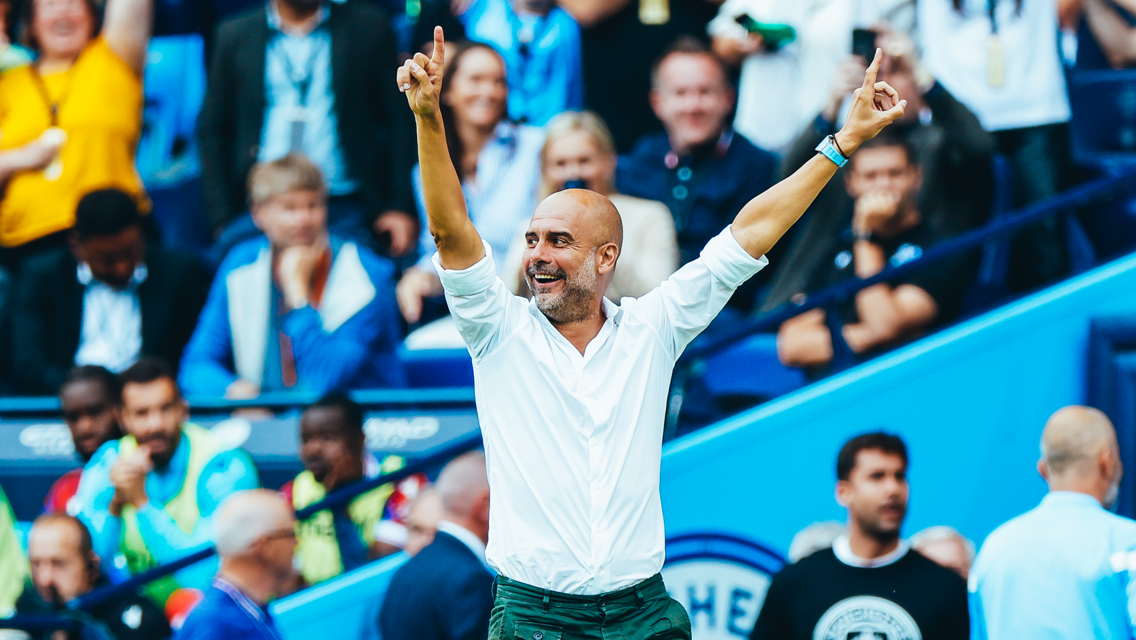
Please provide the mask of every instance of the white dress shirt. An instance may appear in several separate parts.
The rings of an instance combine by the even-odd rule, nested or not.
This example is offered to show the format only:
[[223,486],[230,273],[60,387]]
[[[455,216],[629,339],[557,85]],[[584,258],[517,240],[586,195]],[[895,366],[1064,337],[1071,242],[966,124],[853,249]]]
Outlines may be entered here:
[[80,344],[74,359],[75,365],[100,365],[117,374],[138,360],[142,344],[142,318],[137,290],[148,274],[145,264],[137,267],[130,282],[121,289],[115,288],[93,278],[90,268],[85,262],[78,266],[77,279],[85,288],[83,305]]
[[465,270],[446,271],[434,257],[452,315],[473,357],[478,414],[483,434],[492,499],[487,559],[500,575],[537,587],[571,594],[596,595],[630,586],[657,574],[663,565],[665,543],[659,484],[663,424],[672,369],[684,349],[716,316],[737,288],[767,264],[766,258],[754,259],[739,245],[728,228],[709,242],[699,258],[684,266],[654,290],[638,299],[624,298],[619,306],[604,298],[606,321],[582,354],[541,314],[534,302],[514,296],[496,274],[490,247],[484,259]]

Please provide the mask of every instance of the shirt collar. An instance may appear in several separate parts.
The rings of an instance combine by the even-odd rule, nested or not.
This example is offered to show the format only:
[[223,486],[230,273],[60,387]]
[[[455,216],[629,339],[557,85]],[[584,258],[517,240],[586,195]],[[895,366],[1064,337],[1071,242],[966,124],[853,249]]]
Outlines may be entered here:
[[[267,3],[267,21],[270,28],[274,31],[288,35],[295,35],[284,31],[283,24],[276,5],[277,0],[269,0]],[[329,13],[326,4],[321,3],[316,22],[310,33],[305,35],[309,35],[325,23]]]
[[486,545],[477,535],[465,528],[457,524],[447,520],[441,520],[438,525],[438,531],[452,536],[468,548],[482,564],[488,568],[486,557]]
[[901,540],[897,549],[889,554],[873,559],[863,559],[853,553],[850,546],[850,536],[846,533],[840,536],[833,542],[832,549],[838,560],[849,566],[861,568],[877,568],[893,564],[905,556],[911,546],[906,540]]
[[[89,287],[93,285],[102,285],[114,289],[102,281],[95,280],[92,272],[89,266],[86,262],[81,262],[77,268],[77,279],[79,283],[85,287]],[[148,269],[144,263],[137,266],[130,280],[125,287],[119,290],[126,291],[135,289],[148,278]]]
[[1041,506],[1046,507],[1089,507],[1097,509],[1103,509],[1101,503],[1094,497],[1083,493],[1071,491],[1052,491],[1045,496],[1041,502]]

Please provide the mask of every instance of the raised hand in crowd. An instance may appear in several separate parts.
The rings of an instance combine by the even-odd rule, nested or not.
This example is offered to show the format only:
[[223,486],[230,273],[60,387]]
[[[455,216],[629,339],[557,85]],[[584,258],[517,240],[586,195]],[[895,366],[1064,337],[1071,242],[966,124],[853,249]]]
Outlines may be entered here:
[[128,455],[121,457],[115,462],[110,471],[110,481],[115,489],[110,508],[112,515],[117,516],[121,514],[121,508],[126,505],[131,505],[138,509],[148,501],[145,485],[146,476],[153,468],[149,449],[144,443]]
[[276,276],[281,287],[285,302],[290,309],[298,309],[310,304],[312,277],[327,249],[326,243],[318,243],[312,246],[297,245],[286,248],[281,252],[277,263]]
[[835,123],[845,101],[863,82],[865,61],[859,56],[851,55],[835,70],[830,97],[828,102],[821,112],[821,116],[829,123]]

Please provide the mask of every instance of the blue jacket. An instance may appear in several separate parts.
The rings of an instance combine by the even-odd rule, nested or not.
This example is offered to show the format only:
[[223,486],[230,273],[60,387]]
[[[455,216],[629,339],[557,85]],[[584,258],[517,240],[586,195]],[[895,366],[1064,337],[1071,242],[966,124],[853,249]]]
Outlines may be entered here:
[[489,619],[493,604],[492,586],[494,577],[469,548],[453,536],[439,530],[433,542],[404,564],[393,576],[380,614],[380,626],[383,640],[484,640],[488,637]]
[[258,385],[264,391],[282,389],[277,341],[270,338],[275,326],[290,338],[297,374],[296,390],[320,394],[332,391],[405,386],[405,373],[396,352],[401,338],[392,278],[393,267],[367,249],[347,241],[332,238],[332,265],[319,310],[307,306],[276,317],[280,295],[273,281],[271,251],[267,239],[258,238],[236,246],[222,263],[196,328],[181,361],[179,382],[186,395],[220,396],[239,377]]

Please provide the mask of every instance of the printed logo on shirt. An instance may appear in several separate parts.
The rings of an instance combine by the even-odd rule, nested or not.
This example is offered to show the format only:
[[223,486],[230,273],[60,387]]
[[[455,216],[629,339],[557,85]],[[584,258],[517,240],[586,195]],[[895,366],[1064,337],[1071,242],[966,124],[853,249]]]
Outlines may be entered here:
[[690,618],[693,640],[735,640],[749,636],[773,575],[786,563],[781,556],[763,545],[742,538],[716,533],[697,533],[670,538],[666,545],[667,562],[662,571],[665,584],[671,596],[684,606]]
[[820,619],[814,630],[813,640],[922,640],[920,630],[911,615],[894,602],[874,596],[855,596],[841,601],[832,606]]

